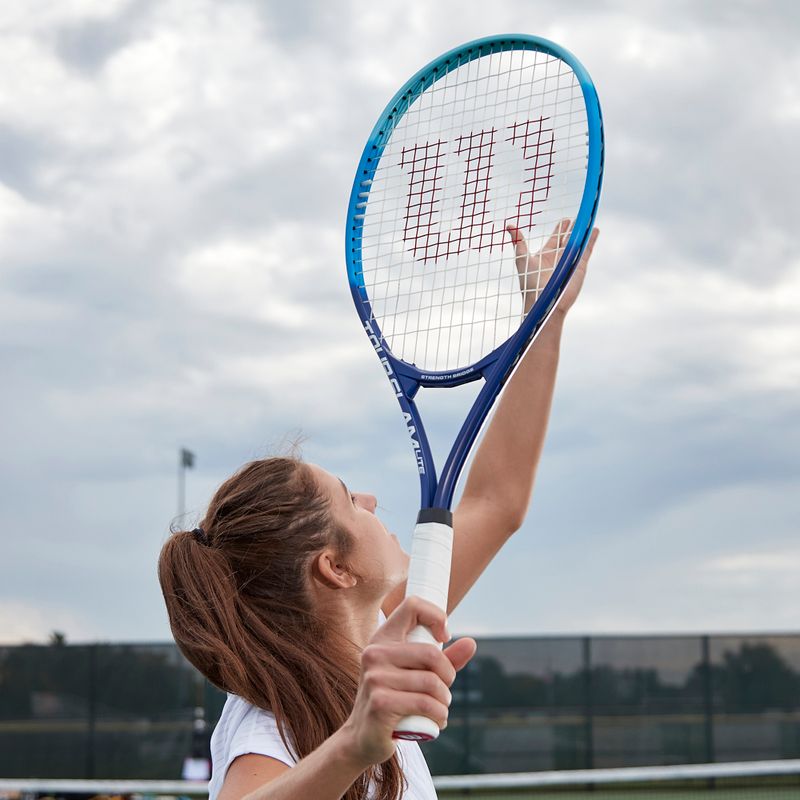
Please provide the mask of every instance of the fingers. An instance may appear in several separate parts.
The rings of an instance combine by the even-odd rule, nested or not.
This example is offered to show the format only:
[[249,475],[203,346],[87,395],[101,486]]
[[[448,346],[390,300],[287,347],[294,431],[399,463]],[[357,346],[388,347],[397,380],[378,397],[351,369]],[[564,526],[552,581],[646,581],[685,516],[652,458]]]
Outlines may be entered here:
[[520,288],[523,298],[523,302],[526,302],[526,296],[528,293],[529,255],[527,243],[520,229],[512,223],[507,223],[506,229],[511,237],[513,243],[515,247],[515,263],[518,274]]
[[528,248],[527,243],[520,229],[512,223],[507,223],[506,229],[511,237],[512,242],[515,248],[516,265],[519,272],[523,273],[527,271]]
[[460,640],[443,652],[429,644],[410,642],[406,640],[408,633],[420,624],[427,626],[439,641],[447,641],[451,638],[446,626],[446,614],[440,608],[418,597],[409,597],[402,602],[376,633],[362,654],[362,666],[365,671],[388,668],[432,672],[447,686],[452,685],[458,671],[473,657],[476,647],[474,640],[467,638]]
[[557,223],[552,233],[542,248],[533,257],[529,252],[527,243],[519,227],[512,222],[506,223],[506,228],[511,238],[515,248],[515,261],[526,312],[529,310],[547,279],[546,275],[554,268],[557,262],[559,253],[565,248],[573,226],[572,220],[565,218]]
[[374,669],[381,670],[388,668],[425,671],[433,673],[447,686],[451,686],[456,676],[456,669],[449,658],[441,651],[430,645],[404,642],[402,643],[372,643],[362,652],[362,665],[365,671]]
[[[559,221],[542,249],[541,254],[558,251],[565,247],[574,224],[571,219],[566,218]],[[526,241],[520,228],[512,223],[507,223],[506,228],[515,247],[515,254],[518,271],[523,272],[527,270],[527,264],[529,253]]]
[[551,235],[542,249],[542,253],[555,252],[561,250],[565,247],[572,229],[572,220],[566,218],[559,221],[556,225]]
[[449,711],[448,706],[428,694],[392,690],[384,686],[376,689],[371,693],[369,705],[371,713],[377,716],[386,715],[398,720],[406,716],[419,715],[432,720],[442,729],[446,727]]
[[464,667],[476,652],[476,642],[469,638],[463,638],[442,652],[429,645],[409,643],[370,644],[362,653],[362,676],[359,691],[364,696],[369,715],[395,719],[408,715],[419,714],[435,721],[440,728],[446,727],[449,707],[452,700],[450,689],[458,670]]
[[452,697],[449,687],[436,672],[414,669],[393,669],[376,667],[365,675],[365,682],[370,681],[376,686],[387,688],[397,691],[419,694],[426,694],[433,698],[446,707],[450,705]]
[[372,642],[376,643],[391,642],[404,642],[409,632],[419,625],[426,627],[439,642],[446,642],[451,638],[446,626],[447,620],[446,613],[435,605],[416,596],[412,596],[403,600],[372,638]]
[[[565,218],[557,223],[541,252],[545,253],[565,248],[573,226],[573,220]],[[525,270],[527,259],[529,253],[526,240],[520,228],[514,224],[509,222],[506,227],[515,248],[518,269]],[[524,257],[525,261],[520,262]]]
[[477,644],[474,639],[467,637],[463,637],[444,650],[443,654],[450,662],[456,672],[461,670],[472,658],[475,654],[477,649]]
[[598,228],[593,228],[588,242],[581,259],[582,261],[587,262],[591,256],[596,241],[598,237],[600,232]]
[[580,260],[570,281],[570,284],[575,284],[579,290],[586,272],[588,263],[592,254],[596,242],[599,235],[599,229],[594,228],[591,233],[588,241]]
[[591,233],[588,241],[581,258],[560,299],[557,308],[562,313],[566,313],[573,305],[581,290],[585,277],[587,269],[587,265],[590,258],[599,234],[599,229],[594,228]]
[[475,641],[468,638],[460,640],[443,651],[430,644],[406,641],[405,636],[420,623],[433,629],[439,640],[450,639],[446,627],[446,614],[440,609],[416,596],[403,601],[376,634],[361,655],[361,678],[354,708],[347,724],[355,743],[354,748],[366,763],[379,763],[393,752],[393,732],[402,718],[417,715],[430,719],[442,729],[446,728],[452,695],[450,691],[458,670],[464,667],[476,652]]
[[445,612],[436,606],[416,596],[405,599],[379,629],[361,655],[361,676],[355,704],[346,726],[354,751],[359,759],[368,764],[384,762],[394,751],[393,732],[402,717],[420,715],[434,721],[441,729],[447,726],[448,708],[452,698],[449,688],[453,683],[458,668],[466,663],[474,652],[474,642],[457,643],[445,652],[431,644],[406,641],[408,634],[419,625],[427,627],[439,642],[450,640]]

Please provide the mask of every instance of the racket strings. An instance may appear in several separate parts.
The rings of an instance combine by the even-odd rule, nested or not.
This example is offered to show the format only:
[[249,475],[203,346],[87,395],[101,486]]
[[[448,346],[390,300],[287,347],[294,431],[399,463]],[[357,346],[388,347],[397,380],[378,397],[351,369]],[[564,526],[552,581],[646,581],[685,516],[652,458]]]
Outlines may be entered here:
[[[564,218],[575,218],[583,188],[588,150],[585,106],[577,79],[565,62],[537,51],[521,50],[489,54],[456,66],[416,98],[386,138],[372,181],[366,185],[359,275],[363,280],[372,316],[381,330],[385,344],[396,357],[427,371],[451,371],[475,363],[509,338],[517,329],[532,301],[542,293],[554,269],[564,243],[552,233]],[[516,258],[514,236],[523,235],[530,257]]]

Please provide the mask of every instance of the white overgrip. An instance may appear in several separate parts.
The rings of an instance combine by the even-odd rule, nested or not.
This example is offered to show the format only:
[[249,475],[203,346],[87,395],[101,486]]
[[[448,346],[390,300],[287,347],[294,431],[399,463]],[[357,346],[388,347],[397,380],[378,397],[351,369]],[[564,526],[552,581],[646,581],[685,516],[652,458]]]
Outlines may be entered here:
[[[413,535],[411,557],[405,597],[417,596],[434,604],[446,612],[451,565],[453,532],[452,526],[443,522],[426,521],[417,523]],[[394,738],[424,741],[437,738],[440,732],[437,723],[423,716],[411,716],[401,719],[395,729]],[[441,644],[425,626],[417,626],[408,634],[407,641],[431,644],[441,648]]]

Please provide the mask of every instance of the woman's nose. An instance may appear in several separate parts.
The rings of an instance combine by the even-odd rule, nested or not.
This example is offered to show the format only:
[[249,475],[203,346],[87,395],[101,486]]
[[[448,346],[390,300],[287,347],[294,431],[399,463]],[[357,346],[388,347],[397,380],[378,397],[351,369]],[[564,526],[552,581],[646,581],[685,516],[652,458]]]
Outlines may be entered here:
[[361,499],[363,504],[370,512],[374,513],[377,507],[377,499],[374,495],[368,494],[361,494]]

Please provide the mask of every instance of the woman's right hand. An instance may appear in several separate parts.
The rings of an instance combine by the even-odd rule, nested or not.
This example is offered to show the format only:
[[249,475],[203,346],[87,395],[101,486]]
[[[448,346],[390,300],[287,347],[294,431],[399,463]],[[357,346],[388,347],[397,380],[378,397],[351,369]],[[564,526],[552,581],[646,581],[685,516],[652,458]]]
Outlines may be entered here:
[[362,653],[360,682],[353,710],[343,729],[347,733],[352,756],[366,767],[387,760],[394,752],[397,741],[391,738],[396,725],[404,716],[421,715],[436,721],[440,728],[446,727],[451,694],[449,689],[458,671],[466,665],[476,652],[476,642],[470,638],[462,638],[443,651],[432,645],[406,642],[406,636],[418,625],[425,625],[442,644],[450,639],[446,626],[446,613],[436,606],[418,597],[409,597],[404,600],[376,632]]

